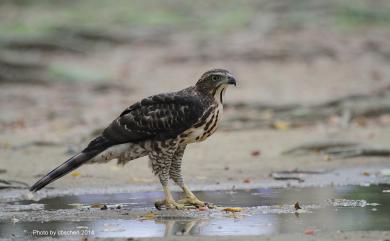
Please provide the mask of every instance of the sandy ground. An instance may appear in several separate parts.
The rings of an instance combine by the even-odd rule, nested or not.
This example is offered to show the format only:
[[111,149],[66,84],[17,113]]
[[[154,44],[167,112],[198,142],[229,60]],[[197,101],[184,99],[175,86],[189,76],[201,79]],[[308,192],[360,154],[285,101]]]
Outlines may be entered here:
[[[283,18],[290,8],[286,2],[274,1],[254,7],[255,13],[246,26],[224,33],[202,34],[185,28],[156,36],[160,40],[151,44],[138,39],[130,44],[106,44],[90,42],[96,48],[84,55],[67,53],[16,51],[13,57],[29,60],[76,76],[79,81],[69,83],[55,79],[47,85],[0,83],[0,179],[20,181],[30,185],[81,149],[125,108],[141,98],[158,93],[182,89],[193,84],[206,69],[221,67],[230,69],[238,78],[238,87],[227,90],[226,103],[233,104],[271,103],[275,105],[288,104],[313,104],[359,93],[369,94],[381,89],[388,88],[390,84],[389,54],[390,48],[388,41],[390,34],[385,21],[383,26],[365,25],[358,29],[329,28],[328,22],[311,22],[311,19],[321,19],[334,8],[322,8],[323,1],[313,1],[306,6],[311,9],[305,17],[303,23],[296,25],[287,18]],[[221,130],[203,143],[190,145],[185,154],[183,165],[183,173],[186,181],[195,189],[240,187],[276,185],[302,185],[295,181],[275,181],[269,176],[272,172],[298,169],[308,171],[331,171],[344,178],[316,175],[307,178],[305,182],[313,185],[380,182],[380,171],[390,168],[390,157],[363,157],[339,159],[316,153],[303,156],[283,156],[281,152],[297,145],[314,141],[334,140],[351,141],[387,147],[390,140],[390,119],[388,113],[378,117],[379,121],[360,126],[352,125],[347,128],[332,124],[327,119],[315,125],[279,130],[270,128],[245,130],[237,128],[233,131]],[[121,167],[112,162],[107,164],[82,166],[72,175],[68,175],[49,185],[55,191],[79,189],[97,191],[106,188],[126,188],[124,190],[158,190],[160,186],[148,167],[146,157]],[[247,237],[243,240],[389,240],[389,232],[351,232],[347,233],[319,233],[314,236],[299,234],[253,237]],[[186,240],[236,240],[238,237],[186,237]],[[4,7],[1,13],[19,11],[16,5],[8,9]],[[230,118],[240,113],[227,109],[226,116]],[[6,189],[0,192],[0,196],[4,196],[10,192]],[[175,241],[181,237],[169,237]],[[90,77],[99,76],[98,81]],[[31,16],[37,15],[34,9]]]
[[[359,166],[378,166],[382,168],[390,168],[389,158],[379,157],[365,157],[341,159],[332,159],[320,154],[301,156],[291,156],[281,155],[281,152],[302,143],[323,140],[339,140],[354,141],[359,140],[380,146],[385,146],[390,132],[390,128],[379,128],[340,130],[336,130],[317,128],[309,129],[297,129],[285,131],[269,130],[263,130],[220,132],[203,143],[190,145],[184,157],[183,172],[185,179],[192,184],[222,184],[226,182],[253,183],[269,178],[269,174],[274,171],[283,171],[296,169],[316,171],[340,169]],[[68,175],[49,186],[59,188],[84,187],[100,187],[121,186],[141,184],[157,184],[158,180],[153,176],[148,166],[147,157],[132,161],[124,166],[117,166],[115,161],[105,164],[86,165],[78,169],[79,175]],[[67,152],[68,147],[62,146],[49,147],[35,146],[26,146],[16,151],[11,148],[2,151],[0,155],[6,172],[0,176],[5,179],[22,181],[31,184],[39,177],[60,164],[70,156]],[[261,152],[258,156],[252,154],[254,152]],[[18,139],[15,135],[13,138]]]

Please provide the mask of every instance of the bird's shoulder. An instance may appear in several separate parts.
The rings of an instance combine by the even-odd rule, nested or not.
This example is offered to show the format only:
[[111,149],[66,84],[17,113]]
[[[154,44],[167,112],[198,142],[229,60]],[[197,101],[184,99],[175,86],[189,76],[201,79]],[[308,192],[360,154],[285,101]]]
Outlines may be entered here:
[[145,111],[149,111],[166,110],[172,108],[180,108],[191,107],[191,109],[196,109],[201,110],[206,104],[201,94],[193,87],[188,88],[174,92],[164,93],[153,95],[143,99],[135,103],[127,108],[121,113],[119,117],[126,115],[134,111],[140,110]]

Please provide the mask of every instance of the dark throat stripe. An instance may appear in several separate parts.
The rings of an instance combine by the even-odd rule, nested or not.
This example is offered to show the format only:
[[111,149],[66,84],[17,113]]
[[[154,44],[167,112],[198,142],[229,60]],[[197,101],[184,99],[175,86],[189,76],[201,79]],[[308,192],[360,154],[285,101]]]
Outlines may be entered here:
[[216,127],[218,121],[219,111],[217,111],[216,118],[214,118],[214,122],[212,126],[211,125],[210,129],[206,130],[204,134],[203,133],[202,138],[206,136],[210,136],[211,135],[211,131]]
[[205,131],[207,131],[209,127],[213,122],[215,117],[215,114],[213,114],[212,117],[208,123],[207,122],[204,128]]

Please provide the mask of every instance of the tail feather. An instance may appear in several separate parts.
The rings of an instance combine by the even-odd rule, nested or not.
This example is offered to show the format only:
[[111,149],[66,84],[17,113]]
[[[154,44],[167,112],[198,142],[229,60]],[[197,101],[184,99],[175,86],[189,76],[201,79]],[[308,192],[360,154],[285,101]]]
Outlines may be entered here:
[[73,170],[79,167],[94,156],[97,154],[91,155],[93,153],[86,153],[82,152],[74,156],[50,172],[45,176],[35,183],[29,190],[34,192],[37,191],[41,189],[50,183],[67,174]]
[[72,157],[68,160],[50,172],[33,185],[29,190],[34,192],[41,189],[50,183],[63,176],[67,174],[73,170],[79,167],[86,162],[97,155],[101,152],[113,145],[113,143],[103,136],[99,136],[89,143],[89,145],[80,153]]

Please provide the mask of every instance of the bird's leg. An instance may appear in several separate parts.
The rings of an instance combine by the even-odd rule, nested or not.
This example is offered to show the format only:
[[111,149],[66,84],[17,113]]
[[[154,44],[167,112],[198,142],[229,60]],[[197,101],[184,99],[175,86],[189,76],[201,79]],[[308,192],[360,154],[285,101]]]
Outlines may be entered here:
[[182,199],[178,200],[178,203],[194,205],[195,206],[200,206],[202,207],[206,205],[205,202],[199,200],[185,184],[183,184],[179,187],[181,187],[184,193],[185,197]]
[[182,204],[177,203],[173,198],[170,190],[168,186],[169,185],[163,185],[164,195],[165,193],[165,199],[161,201],[156,201],[155,203],[155,207],[159,210],[161,210],[161,207],[164,206],[168,209],[174,209],[172,208],[180,209],[184,209],[184,205]]
[[159,211],[163,205],[168,208],[184,209],[184,205],[176,203],[173,198],[168,186],[169,174],[171,163],[172,157],[176,150],[177,149],[169,148],[162,149],[161,146],[166,146],[166,143],[155,142],[151,144],[153,149],[149,154],[150,164],[153,170],[154,174],[158,176],[159,179],[164,191],[165,199],[161,200],[155,202],[155,206]]
[[182,189],[186,197],[178,201],[178,203],[188,205],[201,206],[205,206],[205,203],[199,200],[189,189],[184,183],[183,178],[181,172],[181,165],[182,159],[184,152],[186,146],[180,146],[176,151],[174,155],[173,156],[169,171],[169,175],[172,180]]
[[171,158],[172,154],[168,151],[166,153],[160,154],[161,156],[160,157],[157,153],[153,153],[149,155],[154,173],[158,176],[161,184],[162,184],[165,197],[165,199],[161,201],[156,201],[155,203],[155,207],[160,210],[162,206],[164,206],[169,209],[174,208],[179,209],[183,209],[185,205],[181,204],[178,204],[173,198],[170,190],[168,186],[169,174],[169,172],[171,164]]
[[181,162],[177,161],[176,162],[172,162],[170,170],[170,176],[173,181],[183,190],[185,197],[182,199],[178,200],[178,203],[186,205],[203,206],[201,207],[206,206],[204,202],[199,200],[184,183],[183,178],[181,172]]

